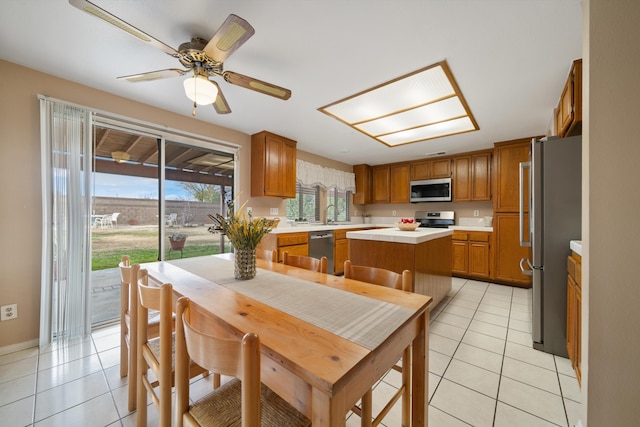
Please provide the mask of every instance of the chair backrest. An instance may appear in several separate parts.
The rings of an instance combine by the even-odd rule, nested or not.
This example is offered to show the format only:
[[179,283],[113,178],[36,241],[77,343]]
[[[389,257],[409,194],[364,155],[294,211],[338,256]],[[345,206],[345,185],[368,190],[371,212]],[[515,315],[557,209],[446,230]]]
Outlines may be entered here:
[[358,266],[352,265],[350,260],[346,260],[344,263],[344,278],[352,279],[392,288],[413,292],[413,286],[411,274],[410,270],[404,270],[401,274],[385,269],[367,266]]
[[117,222],[117,219],[120,214],[121,213],[113,213],[112,216],[111,221],[113,222]]
[[275,250],[263,249],[256,249],[256,257],[264,260],[273,262],[277,262],[277,251]]
[[[152,396],[152,400],[158,407],[159,416],[161,425],[170,425],[171,415],[171,390],[173,371],[173,344],[172,335],[173,315],[173,292],[172,285],[167,283],[160,286],[149,286],[147,269],[140,269],[137,278],[138,297],[137,316],[137,343],[136,348],[138,361],[136,390],[137,396],[138,425],[146,425],[147,417],[147,393]],[[150,344],[147,326],[149,309],[159,311],[160,320],[159,335],[159,351],[154,350],[155,346]],[[147,373],[150,368],[159,382],[156,390],[152,386]]]
[[[176,422],[188,408],[189,402],[188,390],[189,386],[188,365],[190,360],[210,371],[240,379],[242,390],[242,425],[260,425],[260,344],[259,337],[253,333],[247,333],[240,339],[221,328],[219,324],[207,316],[192,316],[190,299],[182,297],[177,301],[176,320]],[[182,425],[180,421],[175,425]]]
[[297,267],[302,268],[309,270],[323,273],[327,274],[328,262],[327,257],[317,258],[305,256],[295,255],[289,255],[286,250],[283,254],[283,264]]

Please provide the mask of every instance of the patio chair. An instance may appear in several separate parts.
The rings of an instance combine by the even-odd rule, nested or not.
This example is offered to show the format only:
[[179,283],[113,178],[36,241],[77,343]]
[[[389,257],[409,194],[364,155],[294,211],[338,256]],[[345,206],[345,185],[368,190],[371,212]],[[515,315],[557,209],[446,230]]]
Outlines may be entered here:
[[177,225],[177,213],[171,213],[165,217],[165,224],[168,226],[172,226]]
[[110,222],[110,226],[113,227],[115,225],[117,225],[117,219],[120,214],[121,213],[113,213],[111,216]]

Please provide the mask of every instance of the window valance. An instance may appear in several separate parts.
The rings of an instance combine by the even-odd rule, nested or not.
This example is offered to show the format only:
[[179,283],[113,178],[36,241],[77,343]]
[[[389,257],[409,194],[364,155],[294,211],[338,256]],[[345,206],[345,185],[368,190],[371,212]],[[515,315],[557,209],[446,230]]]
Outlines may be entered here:
[[318,185],[325,188],[330,188],[334,187],[341,191],[355,191],[355,174],[353,173],[326,167],[297,159],[296,163],[297,171],[297,182],[304,186],[314,186]]

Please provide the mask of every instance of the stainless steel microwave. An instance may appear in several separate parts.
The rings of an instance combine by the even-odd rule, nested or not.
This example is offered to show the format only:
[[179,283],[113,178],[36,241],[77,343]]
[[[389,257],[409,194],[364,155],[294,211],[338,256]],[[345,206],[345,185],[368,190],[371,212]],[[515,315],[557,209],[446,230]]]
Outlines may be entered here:
[[451,178],[442,178],[440,179],[434,179],[414,181],[410,181],[410,202],[414,203],[421,202],[431,202],[452,201],[452,193]]

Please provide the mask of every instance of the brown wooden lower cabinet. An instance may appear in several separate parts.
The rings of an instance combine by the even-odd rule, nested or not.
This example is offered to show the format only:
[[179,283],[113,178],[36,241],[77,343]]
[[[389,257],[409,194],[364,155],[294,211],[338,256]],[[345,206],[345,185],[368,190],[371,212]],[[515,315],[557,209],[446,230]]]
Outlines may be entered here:
[[[495,213],[493,223],[494,239],[495,243],[494,248],[494,274],[493,278],[496,282],[513,285],[521,287],[530,287],[532,282],[531,276],[524,274],[520,269],[520,260],[523,258],[531,258],[531,251],[530,247],[524,247],[520,246],[519,233],[519,213]],[[528,216],[525,216],[524,230],[528,230]]]
[[468,277],[487,280],[491,279],[492,239],[492,233],[488,232],[476,232],[454,231],[452,238],[452,274],[456,276]]
[[581,275],[581,256],[572,251],[572,255],[568,257],[567,302],[567,329],[566,333],[567,341],[567,351],[579,383],[581,383]]
[[264,236],[258,246],[260,248],[278,251],[278,262],[282,262],[283,252],[286,251],[292,255],[299,255],[308,256],[309,252],[308,239],[308,232],[295,232],[291,233],[273,234],[270,233]]

